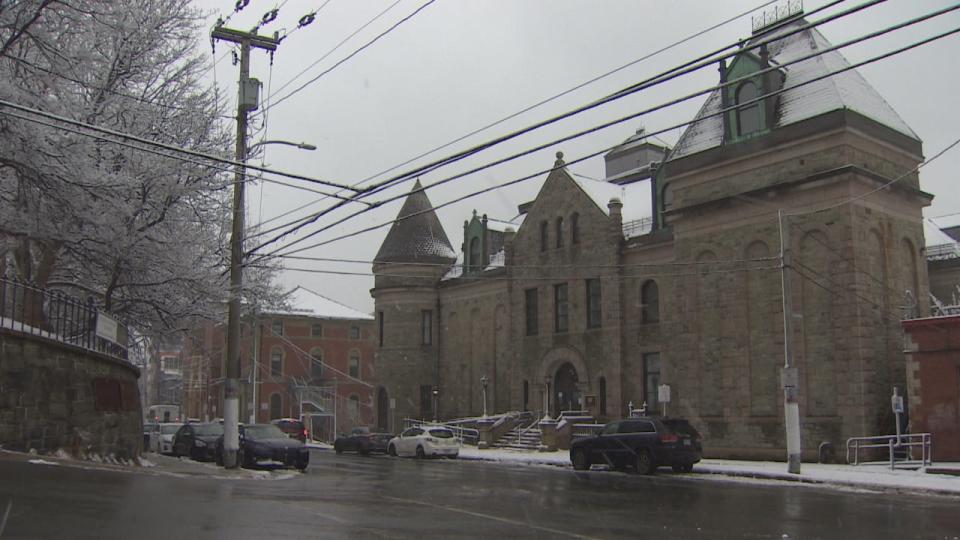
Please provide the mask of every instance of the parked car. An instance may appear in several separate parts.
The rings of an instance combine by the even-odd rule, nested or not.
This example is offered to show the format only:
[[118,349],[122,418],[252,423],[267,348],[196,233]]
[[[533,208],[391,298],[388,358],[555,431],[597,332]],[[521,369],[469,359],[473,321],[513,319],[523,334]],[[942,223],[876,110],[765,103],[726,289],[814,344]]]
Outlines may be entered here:
[[179,423],[160,423],[153,426],[149,436],[149,442],[148,449],[152,452],[164,454],[171,454],[173,446],[173,437],[182,425]]
[[444,456],[455,459],[459,453],[459,442],[450,428],[438,426],[415,426],[405,430],[399,435],[390,440],[388,444],[388,453],[392,456],[414,456],[418,458],[423,458],[429,456]]
[[218,438],[222,436],[224,432],[223,425],[218,423],[190,423],[182,426],[173,437],[172,454],[176,456],[188,456],[192,459],[199,461],[213,461],[216,457],[216,446]]
[[334,449],[338,454],[347,451],[356,451],[362,455],[366,455],[372,452],[386,453],[388,449],[388,444],[395,435],[388,433],[372,433],[369,427],[354,427],[349,435],[342,435],[336,438],[334,442]]
[[145,422],[143,425],[143,451],[152,451],[151,444],[151,439],[154,432],[159,430],[159,425],[155,422]]
[[293,438],[305,443],[309,436],[308,430],[302,421],[294,418],[283,418],[270,421],[279,428],[291,438]]
[[[272,424],[250,424],[239,426],[240,444],[238,458],[240,465],[245,468],[275,465],[291,466],[303,471],[307,468],[309,461],[309,451],[303,443],[289,437],[278,427]],[[217,439],[216,463],[223,465],[223,435]]]
[[694,464],[700,461],[702,453],[701,436],[685,419],[669,418],[639,417],[610,422],[603,427],[598,435],[573,440],[570,450],[570,458],[575,470],[587,470],[594,464],[606,464],[618,471],[631,467],[639,474],[651,474],[660,466],[671,466],[675,472],[690,472]]

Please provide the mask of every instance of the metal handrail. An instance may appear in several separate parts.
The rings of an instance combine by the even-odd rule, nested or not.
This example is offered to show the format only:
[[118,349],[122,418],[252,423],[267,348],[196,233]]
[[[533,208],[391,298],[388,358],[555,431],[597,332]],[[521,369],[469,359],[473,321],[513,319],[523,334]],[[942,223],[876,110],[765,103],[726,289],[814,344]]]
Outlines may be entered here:
[[[860,461],[860,450],[886,448],[889,454],[888,461],[891,469],[895,468],[897,463],[914,465],[918,463],[924,467],[932,465],[932,434],[928,433],[892,435],[865,437],[855,437],[847,439],[847,463],[855,465],[866,464]],[[913,459],[910,450],[914,447],[921,447],[921,460]],[[896,460],[897,451],[907,450],[908,458]]]
[[127,339],[128,331],[126,325],[109,320],[115,324],[117,341],[111,341],[97,334],[97,322],[99,317],[110,318],[105,313],[95,308],[91,297],[86,303],[60,291],[43,289],[11,278],[0,278],[0,327],[16,332],[42,337],[126,361],[128,357]]
[[591,424],[579,423],[572,425],[571,434],[571,438],[586,437],[597,435],[605,424]]
[[471,428],[465,428],[461,426],[447,424],[440,422],[432,422],[408,418],[403,418],[404,427],[433,426],[439,426],[444,427],[453,431],[458,440],[462,443],[477,445],[479,439],[479,430]]

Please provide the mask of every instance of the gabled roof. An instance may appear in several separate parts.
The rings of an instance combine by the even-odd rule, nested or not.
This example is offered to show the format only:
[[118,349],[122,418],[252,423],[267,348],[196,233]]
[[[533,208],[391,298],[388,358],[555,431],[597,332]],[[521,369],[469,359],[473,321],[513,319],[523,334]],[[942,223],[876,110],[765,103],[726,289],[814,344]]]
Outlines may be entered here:
[[[786,76],[773,128],[785,126],[840,109],[851,110],[918,141],[918,137],[871,85],[854,69],[796,88],[800,84],[851,65],[839,51],[833,51],[781,68]],[[673,160],[719,146],[723,143],[723,115],[716,114],[721,110],[721,91],[715,90],[710,95],[695,118],[685,131],[668,160]],[[810,28],[770,43],[768,47],[771,63],[780,65],[833,46],[816,28]],[[775,32],[774,36],[807,24],[806,19],[798,18]]]
[[569,178],[607,215],[609,215],[608,202],[613,198],[619,199],[623,205],[621,212],[623,223],[651,216],[650,202],[650,184],[646,182],[638,182],[620,185],[606,181],[576,178],[568,174]]
[[452,247],[431,203],[418,180],[407,197],[398,215],[397,221],[393,223],[373,262],[419,262],[452,263],[458,256]]
[[283,308],[263,310],[263,314],[276,315],[312,317],[328,319],[373,320],[374,316],[361,312],[328,298],[302,286],[297,286],[286,294],[283,298],[283,302],[287,307]]

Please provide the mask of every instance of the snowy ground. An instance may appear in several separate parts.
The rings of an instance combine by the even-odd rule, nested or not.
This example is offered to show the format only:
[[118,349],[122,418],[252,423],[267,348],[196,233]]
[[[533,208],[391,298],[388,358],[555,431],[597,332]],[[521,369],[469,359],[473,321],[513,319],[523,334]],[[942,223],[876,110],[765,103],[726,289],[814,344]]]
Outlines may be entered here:
[[[801,467],[801,475],[788,474],[785,463],[706,459],[695,465],[693,472],[699,476],[714,475],[718,478],[731,477],[771,481],[788,481],[859,488],[960,495],[960,476],[927,473],[924,469],[913,470],[899,469],[893,470],[881,465],[863,465],[859,466],[804,463]],[[544,452],[531,452],[500,449],[481,450],[465,445],[460,452],[460,458],[523,465],[571,467],[568,451]],[[960,463],[939,463],[930,469],[950,469],[960,472]]]

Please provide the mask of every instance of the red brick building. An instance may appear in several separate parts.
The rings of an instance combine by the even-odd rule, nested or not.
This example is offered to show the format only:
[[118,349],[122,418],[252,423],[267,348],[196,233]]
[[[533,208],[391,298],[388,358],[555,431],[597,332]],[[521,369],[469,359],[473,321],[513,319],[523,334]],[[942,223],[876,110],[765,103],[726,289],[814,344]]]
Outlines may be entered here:
[[[286,308],[259,312],[254,316],[244,316],[241,332],[241,420],[263,422],[285,417],[299,418],[307,416],[316,439],[328,439],[357,425],[370,425],[374,422],[372,373],[376,342],[374,318],[300,286],[286,295]],[[184,348],[184,407],[186,416],[205,420],[222,417],[223,379],[226,346],[225,325],[208,323],[198,326],[191,331]]]
[[933,434],[933,460],[938,461],[960,461],[960,314],[903,321],[906,351],[907,388],[909,404],[911,431],[915,433],[928,432]]

